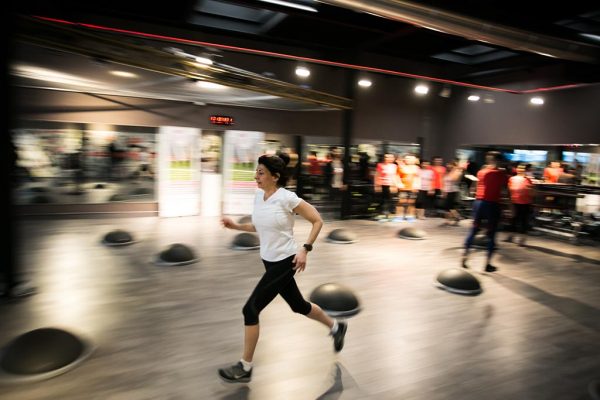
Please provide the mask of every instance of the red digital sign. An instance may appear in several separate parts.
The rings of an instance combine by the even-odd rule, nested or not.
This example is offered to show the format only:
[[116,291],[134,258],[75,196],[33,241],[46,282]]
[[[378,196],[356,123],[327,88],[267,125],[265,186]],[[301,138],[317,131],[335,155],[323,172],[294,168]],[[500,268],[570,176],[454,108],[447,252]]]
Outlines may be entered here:
[[209,118],[211,124],[218,125],[233,125],[234,123],[234,118],[230,116],[212,115]]

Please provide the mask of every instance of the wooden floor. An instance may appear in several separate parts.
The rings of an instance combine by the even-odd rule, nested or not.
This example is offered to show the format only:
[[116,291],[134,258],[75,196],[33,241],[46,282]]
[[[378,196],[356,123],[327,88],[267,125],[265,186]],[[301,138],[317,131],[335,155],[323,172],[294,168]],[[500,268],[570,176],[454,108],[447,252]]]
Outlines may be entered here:
[[[91,357],[73,370],[51,379],[29,384],[0,384],[0,398],[9,400],[56,399],[136,400],[141,399],[247,399],[274,400],[395,399],[434,400],[439,399],[486,400],[497,399],[586,400],[589,383],[600,377],[600,248],[574,246],[542,237],[531,238],[528,248],[501,242],[495,262],[500,271],[492,274],[482,273],[483,254],[477,251],[472,258],[472,270],[484,288],[479,296],[460,296],[434,287],[437,274],[449,267],[457,267],[469,220],[458,227],[441,228],[439,218],[409,224],[426,230],[430,237],[421,241],[400,240],[395,233],[409,223],[385,223],[361,220],[327,222],[308,260],[307,270],[296,278],[306,298],[321,283],[336,282],[353,288],[361,302],[362,312],[350,319],[345,350],[335,355],[325,327],[292,312],[279,297],[261,315],[261,331],[252,383],[239,386],[221,383],[215,370],[240,358],[243,332],[241,308],[261,274],[263,268],[257,251],[236,251],[229,248],[236,232],[222,229],[216,218],[137,218],[21,221],[20,226],[20,263],[40,293],[22,301],[0,304],[0,347],[26,331],[44,327],[58,327],[88,336],[97,347]],[[155,266],[153,258],[171,243],[186,243],[196,251],[201,261],[186,267]],[[112,248],[101,245],[102,236],[115,229],[128,229],[139,242],[128,247]],[[343,245],[326,242],[327,233],[336,228],[352,229],[360,238],[356,244]],[[308,235],[309,224],[298,220],[295,234],[301,244]]]

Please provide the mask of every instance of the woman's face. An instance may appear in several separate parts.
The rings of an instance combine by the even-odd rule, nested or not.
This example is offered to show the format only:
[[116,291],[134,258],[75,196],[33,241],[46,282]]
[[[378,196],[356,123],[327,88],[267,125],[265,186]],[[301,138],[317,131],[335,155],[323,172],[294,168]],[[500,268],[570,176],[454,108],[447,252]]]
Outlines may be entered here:
[[276,175],[272,175],[270,171],[262,164],[259,164],[255,172],[255,181],[257,182],[257,186],[262,189],[270,188],[276,185],[278,178]]

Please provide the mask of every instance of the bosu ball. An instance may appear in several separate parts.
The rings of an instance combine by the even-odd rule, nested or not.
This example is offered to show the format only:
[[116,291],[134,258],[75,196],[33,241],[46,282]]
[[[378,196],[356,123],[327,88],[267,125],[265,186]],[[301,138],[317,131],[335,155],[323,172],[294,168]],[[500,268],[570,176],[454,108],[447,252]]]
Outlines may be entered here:
[[346,229],[338,228],[331,231],[327,237],[327,241],[334,243],[343,244],[348,244],[355,243],[357,240],[356,234]]
[[3,348],[0,354],[0,382],[14,383],[29,382],[47,379],[64,373],[74,368],[89,356],[93,351],[93,347],[90,341],[61,329],[51,328],[41,328],[26,333],[18,337]]
[[398,233],[398,237],[409,240],[421,240],[425,239],[427,235],[425,231],[424,230],[413,227],[408,227],[401,229]]
[[254,250],[260,248],[260,243],[258,235],[250,233],[245,232],[237,235],[235,237],[232,244],[232,249],[237,250]]
[[436,284],[439,287],[453,293],[469,295],[475,295],[482,292],[482,288],[478,279],[464,269],[460,268],[451,268],[441,272],[437,277]]
[[351,289],[342,285],[334,283],[326,283],[314,289],[310,296],[310,301],[320,306],[327,315],[334,317],[350,317],[356,315],[360,310],[360,306],[359,301]]
[[122,246],[129,245],[135,243],[135,242],[131,234],[123,230],[114,230],[105,235],[102,241],[102,243],[108,246]]
[[187,246],[182,244],[177,243],[171,245],[165,250],[160,253],[157,257],[155,263],[158,265],[174,266],[178,266],[190,264],[197,262],[199,260],[191,248]]

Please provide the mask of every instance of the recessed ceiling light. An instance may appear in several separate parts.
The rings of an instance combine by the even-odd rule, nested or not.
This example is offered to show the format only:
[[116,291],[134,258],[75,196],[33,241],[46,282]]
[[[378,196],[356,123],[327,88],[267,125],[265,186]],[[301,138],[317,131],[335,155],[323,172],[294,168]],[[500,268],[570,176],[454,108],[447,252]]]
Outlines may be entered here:
[[313,12],[319,12],[316,8],[301,4],[294,3],[289,1],[277,0],[258,0],[264,2],[292,8]]
[[310,70],[309,70],[305,67],[297,67],[295,71],[296,75],[297,75],[304,78],[310,76]]
[[530,103],[534,105],[543,105],[544,103],[544,99],[540,97],[533,97],[530,99]]
[[429,89],[429,87],[425,85],[421,84],[418,84],[414,89],[415,92],[420,95],[424,95],[428,93]]
[[206,89],[219,90],[225,89],[227,87],[213,82],[203,81],[197,81],[196,84],[198,87]]
[[213,63],[213,62],[210,58],[198,56],[196,56],[195,59],[196,62],[207,65],[212,65]]
[[137,74],[125,71],[113,70],[114,71],[110,71],[109,73],[115,76],[127,78],[137,78],[138,76]]
[[467,98],[469,101],[476,102],[480,100],[480,96],[476,95],[471,95]]
[[372,86],[372,82],[370,80],[366,79],[362,79],[358,81],[358,85],[362,87],[368,87]]

